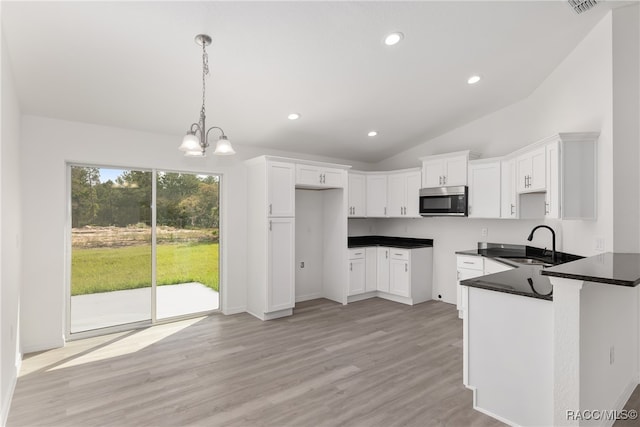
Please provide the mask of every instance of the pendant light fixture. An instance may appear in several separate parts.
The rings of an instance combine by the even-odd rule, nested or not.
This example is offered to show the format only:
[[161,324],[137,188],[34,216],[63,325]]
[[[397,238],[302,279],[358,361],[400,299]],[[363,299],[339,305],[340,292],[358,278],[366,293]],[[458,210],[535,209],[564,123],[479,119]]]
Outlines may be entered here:
[[206,150],[210,145],[208,141],[209,132],[215,129],[220,131],[221,135],[216,143],[214,155],[229,155],[236,154],[222,128],[214,126],[206,130],[205,97],[205,78],[208,73],[209,75],[208,57],[206,50],[206,46],[210,45],[212,41],[211,37],[205,34],[200,34],[195,37],[195,42],[202,46],[202,106],[201,108],[199,122],[191,125],[180,146],[179,150],[183,151],[185,156],[192,157],[202,157],[206,156]]

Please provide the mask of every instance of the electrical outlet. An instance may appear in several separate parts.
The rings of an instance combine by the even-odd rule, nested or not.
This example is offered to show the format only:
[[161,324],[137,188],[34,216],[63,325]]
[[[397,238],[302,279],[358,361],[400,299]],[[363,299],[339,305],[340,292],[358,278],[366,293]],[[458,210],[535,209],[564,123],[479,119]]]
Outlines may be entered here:
[[481,231],[481,236],[483,237],[487,237],[488,235],[488,228],[482,228]]
[[605,239],[600,237],[597,237],[595,241],[595,250],[600,252],[604,252],[605,250]]
[[615,361],[615,348],[616,347],[612,346],[610,348],[610,365],[613,365]]

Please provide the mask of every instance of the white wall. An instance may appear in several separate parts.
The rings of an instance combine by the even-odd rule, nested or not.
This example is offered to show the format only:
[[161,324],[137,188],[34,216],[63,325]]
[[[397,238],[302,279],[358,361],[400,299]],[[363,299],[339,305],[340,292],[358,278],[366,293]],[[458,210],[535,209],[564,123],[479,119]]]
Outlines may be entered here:
[[20,362],[19,321],[21,266],[20,244],[21,240],[21,184],[19,171],[20,110],[14,87],[13,76],[7,53],[4,36],[1,42],[1,71],[2,75],[1,100],[2,117],[0,157],[0,234],[2,243],[0,249],[0,334],[1,338],[0,395],[1,410],[0,415],[0,424],[5,424]]
[[640,200],[638,196],[640,192],[640,171],[637,166],[640,153],[640,109],[639,86],[640,64],[639,48],[640,40],[638,11],[639,7],[635,6],[620,8],[613,11],[613,136],[615,142],[613,146],[614,180],[613,193],[614,209],[613,213],[614,247],[615,252],[640,252]]
[[22,148],[21,179],[23,184],[24,232],[23,253],[26,259],[38,260],[37,268],[26,264],[23,270],[22,303],[21,315],[24,353],[63,345],[65,305],[68,293],[65,287],[65,270],[67,263],[65,258],[66,238],[69,232],[65,227],[67,211],[66,162],[129,167],[152,168],[181,171],[219,173],[223,174],[221,193],[221,219],[222,307],[225,312],[243,311],[246,304],[246,256],[247,252],[246,211],[251,208],[246,199],[246,169],[242,160],[260,155],[269,154],[340,163],[339,160],[257,149],[234,144],[238,155],[228,157],[210,156],[206,158],[184,158],[177,149],[182,136],[150,133],[32,116],[22,116]]
[[[613,187],[612,92],[612,17],[609,13],[528,98],[399,154],[376,165],[377,170],[400,169],[419,165],[418,158],[422,156],[470,149],[481,153],[483,158],[504,155],[543,138],[559,132],[599,131],[601,135],[598,144],[598,219],[594,221],[546,221],[558,234],[558,249],[581,255],[595,254],[595,238],[604,238],[606,251],[613,249],[613,228],[612,191]],[[486,240],[492,242],[523,244],[532,227],[542,221],[483,220],[464,218],[425,218],[415,219],[374,220],[374,227],[379,234],[434,238],[434,298],[441,294],[443,301],[455,303],[455,251],[475,248],[478,241],[485,240],[480,234],[481,228],[488,227],[489,233]],[[538,231],[532,245],[551,247],[550,236]]]

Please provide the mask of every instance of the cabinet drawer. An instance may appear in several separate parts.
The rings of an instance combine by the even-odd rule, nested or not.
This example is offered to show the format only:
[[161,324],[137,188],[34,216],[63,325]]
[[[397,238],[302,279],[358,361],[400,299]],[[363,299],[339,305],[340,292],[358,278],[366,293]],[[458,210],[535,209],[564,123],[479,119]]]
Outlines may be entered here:
[[462,256],[458,255],[457,258],[457,267],[466,269],[482,271],[484,265],[482,257],[478,256]]
[[360,248],[357,248],[349,249],[349,258],[350,260],[357,259],[364,259],[366,251],[364,247]]
[[392,259],[409,261],[409,257],[410,251],[405,249],[391,248],[390,249],[390,255]]

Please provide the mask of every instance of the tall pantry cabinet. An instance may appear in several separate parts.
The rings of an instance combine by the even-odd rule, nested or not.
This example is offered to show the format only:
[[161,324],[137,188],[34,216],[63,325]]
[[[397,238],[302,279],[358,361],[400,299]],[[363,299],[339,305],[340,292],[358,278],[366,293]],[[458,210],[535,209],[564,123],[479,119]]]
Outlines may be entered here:
[[248,257],[247,274],[248,278],[247,295],[247,311],[260,319],[265,320],[291,315],[295,302],[295,189],[296,164],[273,161],[265,157],[261,157],[247,161],[248,174],[247,178],[248,202]]

